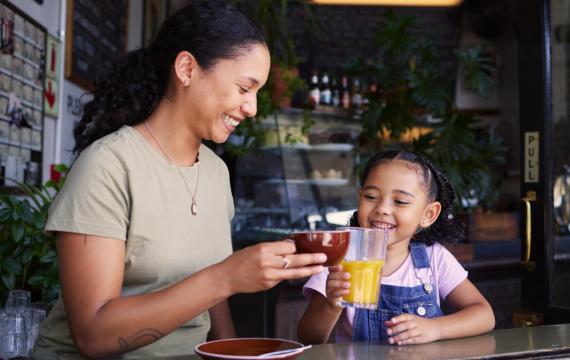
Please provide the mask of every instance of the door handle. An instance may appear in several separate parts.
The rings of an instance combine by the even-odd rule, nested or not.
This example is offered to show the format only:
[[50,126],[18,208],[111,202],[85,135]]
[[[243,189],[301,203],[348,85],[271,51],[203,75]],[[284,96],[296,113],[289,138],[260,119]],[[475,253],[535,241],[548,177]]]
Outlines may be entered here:
[[536,269],[536,263],[530,260],[531,254],[531,243],[532,229],[531,206],[531,202],[536,202],[536,191],[527,191],[527,195],[520,200],[524,202],[526,210],[525,227],[525,254],[524,258],[521,262],[522,265],[526,267],[527,271],[532,272]]

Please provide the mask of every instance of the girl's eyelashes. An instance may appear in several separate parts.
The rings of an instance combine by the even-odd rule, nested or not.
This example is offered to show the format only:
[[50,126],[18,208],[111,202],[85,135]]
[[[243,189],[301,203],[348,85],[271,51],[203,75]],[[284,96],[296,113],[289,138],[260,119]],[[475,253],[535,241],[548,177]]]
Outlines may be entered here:
[[[364,199],[370,201],[375,202],[380,200],[380,196],[379,195],[363,193],[365,194],[362,195]],[[410,202],[405,200],[398,199],[394,199],[393,202],[397,205],[402,206],[410,204]]]
[[363,197],[367,200],[375,201],[379,199],[379,197],[375,195],[369,194],[363,194]]

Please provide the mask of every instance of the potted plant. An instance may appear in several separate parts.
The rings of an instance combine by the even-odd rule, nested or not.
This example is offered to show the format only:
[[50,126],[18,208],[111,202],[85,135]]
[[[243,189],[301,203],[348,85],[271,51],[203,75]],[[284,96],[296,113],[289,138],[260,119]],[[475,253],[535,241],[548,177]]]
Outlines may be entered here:
[[[36,187],[12,180],[23,195],[7,194],[0,194],[0,299],[4,299],[8,291],[15,288],[30,290],[33,297],[50,305],[55,301],[59,292],[59,280],[56,255],[55,238],[43,232],[47,217],[49,208],[55,196],[63,186],[64,176],[57,181],[50,180],[40,187]],[[68,172],[67,166],[61,164],[54,167],[59,174],[64,175]]]
[[[262,124],[263,120],[280,108],[286,108],[291,106],[291,99],[294,93],[307,87],[304,80],[298,76],[298,60],[296,56],[293,42],[289,35],[287,24],[287,18],[291,5],[298,5],[307,20],[308,25],[316,32],[317,26],[309,6],[306,1],[298,0],[293,2],[285,0],[260,0],[256,1],[246,0],[235,0],[234,2],[257,24],[264,35],[270,49],[272,62],[267,85],[258,92],[258,111],[255,117],[246,119],[236,130],[232,138],[225,146],[226,150],[233,155],[238,155],[257,150],[264,142],[264,134],[265,130]],[[309,131],[313,121],[306,116],[302,129],[305,133]],[[293,137],[287,137],[293,141]]]
[[[363,115],[364,151],[368,153],[389,148],[411,149],[425,154],[441,167],[452,183],[460,201],[456,205],[462,211],[471,211],[477,206],[492,208],[497,199],[498,180],[495,167],[505,162],[506,150],[499,135],[493,135],[478,126],[480,120],[474,115],[462,112],[455,106],[441,69],[441,65],[433,47],[428,41],[414,37],[410,31],[414,25],[414,19],[408,16],[398,17],[392,12],[387,15],[382,28],[377,35],[381,55],[375,62],[367,63],[361,59],[351,66],[350,72],[378,79],[381,89],[375,97],[369,99],[369,108]],[[495,70],[493,62],[479,49],[456,50],[458,61],[464,62],[466,82],[471,88],[484,95],[493,90],[494,84],[492,74]]]

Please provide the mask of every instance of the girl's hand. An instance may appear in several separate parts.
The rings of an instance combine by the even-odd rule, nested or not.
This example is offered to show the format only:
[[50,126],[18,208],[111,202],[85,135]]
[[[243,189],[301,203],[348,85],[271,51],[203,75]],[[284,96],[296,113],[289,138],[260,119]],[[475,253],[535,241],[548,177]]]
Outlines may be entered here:
[[420,317],[418,316],[406,313],[394,317],[390,320],[384,322],[387,328],[388,340],[390,344],[404,345],[411,344],[418,344],[431,342],[440,339],[440,330],[437,322],[433,319]]
[[230,293],[263,291],[272,287],[283,280],[302,278],[314,275],[324,270],[322,265],[326,260],[326,255],[322,253],[308,254],[295,254],[296,250],[293,241],[282,241],[261,243],[235,252],[220,264],[224,269],[223,275],[229,283]]
[[342,306],[340,304],[343,295],[347,295],[349,293],[350,283],[348,280],[350,279],[350,273],[342,271],[342,266],[340,265],[329,267],[329,274],[327,279],[326,290],[327,302],[331,308],[336,309],[342,309]]

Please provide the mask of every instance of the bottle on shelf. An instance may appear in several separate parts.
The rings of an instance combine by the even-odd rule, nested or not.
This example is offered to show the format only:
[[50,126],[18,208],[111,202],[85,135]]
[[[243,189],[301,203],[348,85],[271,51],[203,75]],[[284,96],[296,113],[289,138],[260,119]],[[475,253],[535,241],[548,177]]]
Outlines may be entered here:
[[340,92],[337,82],[336,78],[334,77],[333,76],[331,87],[332,85],[332,90],[331,105],[336,108],[340,106],[341,99]]
[[343,109],[347,110],[350,108],[351,104],[351,98],[349,89],[348,84],[348,78],[344,75],[343,74],[341,81],[341,89],[342,93],[341,98],[341,105]]
[[378,96],[378,89],[376,81],[376,79],[372,78],[367,85],[362,88],[367,90],[366,91],[363,97],[362,104],[362,108],[363,112],[366,111],[370,108],[369,105],[371,100],[376,100]]
[[330,87],[328,74],[325,72],[323,75],[321,79],[320,100],[320,104],[323,105],[327,105],[325,106],[331,105],[332,92]]
[[309,102],[310,108],[314,109],[319,105],[320,101],[320,94],[319,83],[318,72],[315,70],[313,70],[312,75],[310,81]]
[[352,93],[352,98],[351,96],[353,111],[354,109],[354,116],[359,118],[362,112],[362,106],[363,98],[360,87],[360,82],[358,78],[354,78],[353,80]]

